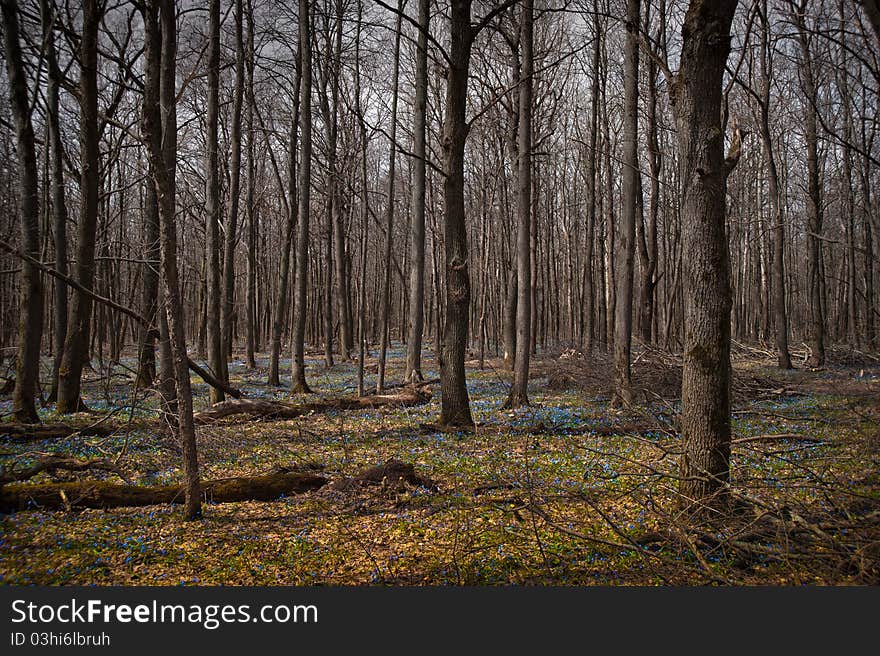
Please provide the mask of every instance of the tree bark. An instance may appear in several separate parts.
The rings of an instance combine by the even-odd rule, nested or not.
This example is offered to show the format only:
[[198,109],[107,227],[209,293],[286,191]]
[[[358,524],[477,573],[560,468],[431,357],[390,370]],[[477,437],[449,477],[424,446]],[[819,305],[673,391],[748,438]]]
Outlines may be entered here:
[[[36,259],[40,254],[38,191],[38,176],[34,135],[29,107],[27,81],[21,50],[17,0],[2,0],[3,33],[5,38],[5,54],[11,105],[15,125],[17,158],[19,207],[22,247],[25,252]],[[38,267],[25,261],[22,265],[15,386],[13,392],[13,414],[16,420],[23,423],[35,423],[39,421],[35,401],[38,382],[41,338],[43,329],[43,288]]]
[[800,0],[799,5],[793,8],[795,25],[797,29],[801,57],[799,62],[801,83],[805,98],[804,123],[807,169],[807,196],[806,200],[808,233],[808,289],[810,326],[808,344],[810,348],[809,366],[817,368],[825,365],[825,316],[824,305],[825,287],[822,263],[821,243],[823,216],[819,168],[817,112],[817,90],[809,36],[806,23],[807,0]]
[[246,72],[247,106],[246,123],[248,133],[246,207],[247,237],[246,296],[245,300],[246,304],[245,322],[246,330],[246,365],[248,369],[256,368],[255,355],[257,348],[256,304],[258,221],[257,208],[255,202],[256,180],[254,112],[255,105],[254,82],[254,27],[253,12],[250,0],[247,1],[246,60],[245,64]]
[[[102,10],[97,0],[84,0],[82,36],[79,49],[80,77],[79,92],[80,110],[81,192],[82,196],[80,217],[77,232],[76,263],[74,269],[75,279],[86,288],[93,289],[95,274],[95,239],[99,206],[100,154],[99,148],[97,71],[98,61],[98,32]],[[85,408],[81,398],[81,378],[84,365],[88,359],[88,353],[92,304],[91,298],[83,293],[73,293],[63,356],[59,372],[57,411],[64,414],[77,412]]]
[[613,364],[614,385],[613,404],[627,406],[632,404],[631,361],[632,320],[635,236],[636,216],[639,202],[637,197],[640,193],[638,147],[638,89],[640,0],[627,0],[624,84],[624,126],[622,176],[622,206],[617,243],[618,251],[617,262],[614,351]]
[[737,4],[736,0],[691,0],[682,29],[683,37],[680,68],[670,89],[678,134],[683,197],[682,208],[683,258],[685,329],[683,365],[681,426],[683,447],[680,488],[683,504],[720,504],[724,498],[722,492],[729,478],[731,432],[730,415],[730,326],[731,296],[728,247],[725,227],[727,178],[736,160],[724,156],[724,129],[721,123],[722,81],[730,48],[730,28]]
[[300,104],[302,137],[299,179],[298,225],[296,251],[296,270],[294,296],[294,321],[292,341],[292,392],[311,392],[305,377],[304,350],[307,304],[308,262],[311,164],[312,154],[312,118],[311,99],[312,77],[312,61],[310,32],[310,0],[299,0],[299,46],[301,57],[301,73]]
[[[176,427],[183,453],[184,494],[185,498],[183,515],[186,520],[198,519],[201,515],[199,474],[189,370],[177,260],[177,238],[175,221],[176,203],[176,187],[175,183],[177,148],[176,88],[176,9],[173,0],[158,0],[150,5],[145,20],[145,50],[146,68],[144,92],[146,105],[154,108],[145,113],[144,129],[153,170],[159,208],[161,265],[167,332],[168,339],[163,356],[170,369],[162,372],[170,378],[173,374],[176,396]],[[156,19],[158,5],[158,23]]]
[[220,323],[222,332],[223,364],[222,380],[229,382],[228,363],[232,356],[233,335],[237,316],[235,308],[235,248],[237,241],[240,193],[242,137],[242,110],[245,78],[244,61],[243,17],[242,0],[235,0],[235,42],[236,46],[235,71],[235,85],[233,95],[233,110],[231,120],[231,136],[229,207],[226,226],[223,265],[222,301],[220,312]]
[[[219,128],[220,24],[220,0],[211,0],[209,10],[209,30],[207,72],[207,92],[206,141],[207,147],[206,176],[206,248],[207,310],[206,335],[209,366],[215,375],[223,379],[225,369],[220,310],[222,304],[220,252],[221,248],[220,231],[221,198],[219,174],[218,132]],[[210,391],[210,404],[219,403],[225,399],[224,392],[212,387]]]
[[[85,481],[81,482],[47,483],[38,485],[18,483],[4,486],[0,491],[0,511],[5,513],[31,509],[47,510],[74,507],[98,508],[135,507],[167,503],[177,504],[188,503],[187,485],[148,486],[115,484],[103,481]],[[282,472],[258,476],[230,478],[203,482],[202,491],[207,500],[216,503],[250,501],[272,501],[284,496],[318,489],[327,483],[327,479],[316,474],[292,472]]]
[[[46,118],[49,141],[50,173],[50,192],[52,212],[52,230],[55,252],[55,268],[66,275],[68,269],[67,238],[67,212],[64,187],[63,148],[60,125],[59,102],[59,92],[64,78],[58,65],[54,35],[54,12],[48,0],[41,0],[40,8],[46,64],[48,75],[46,85]],[[68,289],[65,283],[57,281],[54,290],[54,317],[52,387],[49,400],[57,400],[58,373],[61,367],[68,320]]]
[[419,26],[416,51],[415,95],[413,113],[413,147],[412,218],[410,230],[409,311],[410,317],[407,344],[407,355],[405,380],[411,382],[422,381],[421,356],[424,325],[425,275],[426,158],[426,136],[427,78],[427,36],[430,25],[430,0],[419,0],[418,18]]
[[293,116],[289,133],[288,164],[288,192],[287,217],[282,247],[281,268],[272,327],[271,344],[268,385],[280,386],[279,364],[282,336],[287,315],[287,304],[293,244],[297,222],[297,169],[296,165],[297,139],[300,111],[300,89],[302,66],[301,52],[298,45],[296,58],[297,62],[293,94]]
[[446,314],[442,340],[440,368],[442,396],[440,424],[450,426],[473,427],[465,374],[465,356],[468,340],[468,318],[471,289],[468,265],[468,248],[465,215],[464,190],[464,151],[469,128],[466,118],[467,88],[471,51],[474,37],[471,21],[471,0],[451,0],[450,32],[451,41],[448,66],[446,100],[446,114],[443,128],[444,180],[444,222]]
[[791,370],[792,366],[788,343],[788,318],[785,301],[785,266],[784,262],[785,222],[779,188],[779,178],[773,146],[769,120],[771,80],[770,71],[772,51],[769,43],[770,26],[767,14],[767,2],[763,2],[761,49],[760,131],[768,177],[768,190],[772,220],[772,256],[771,279],[774,332],[778,367]]
[[532,216],[532,106],[534,66],[533,43],[533,0],[524,0],[521,11],[520,34],[521,64],[519,80],[518,144],[516,263],[517,287],[516,312],[516,350],[511,391],[505,405],[511,409],[529,405],[528,391],[531,335],[531,322],[532,256],[530,240]]

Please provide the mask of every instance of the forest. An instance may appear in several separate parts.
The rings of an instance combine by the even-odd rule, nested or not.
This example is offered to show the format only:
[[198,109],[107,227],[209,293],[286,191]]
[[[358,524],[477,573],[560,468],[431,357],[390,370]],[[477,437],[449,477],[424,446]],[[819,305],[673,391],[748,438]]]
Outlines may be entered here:
[[880,0],[0,0],[3,54],[0,92],[0,583],[7,585],[878,585],[880,572]]

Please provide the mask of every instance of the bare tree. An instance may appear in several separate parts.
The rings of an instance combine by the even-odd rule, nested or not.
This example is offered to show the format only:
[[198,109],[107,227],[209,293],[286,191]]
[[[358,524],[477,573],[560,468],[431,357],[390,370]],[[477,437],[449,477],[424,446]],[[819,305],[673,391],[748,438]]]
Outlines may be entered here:
[[816,74],[806,22],[807,0],[799,0],[796,5],[790,0],[794,23],[797,29],[797,39],[801,56],[799,62],[801,83],[805,99],[804,126],[807,166],[807,196],[806,200],[808,219],[808,281],[810,312],[810,367],[822,367],[825,362],[825,310],[823,306],[824,288],[824,278],[821,247],[823,216],[819,168],[817,102]]
[[[80,112],[81,180],[80,184],[82,196],[81,213],[77,228],[76,263],[73,276],[84,288],[93,289],[95,276],[95,238],[99,209],[100,157],[98,119],[98,32],[104,5],[97,0],[83,0],[83,24],[79,50],[80,77],[79,90]],[[59,372],[57,402],[57,412],[62,413],[75,413],[85,408],[81,396],[82,370],[87,361],[92,313],[92,299],[86,294],[75,292],[72,296],[63,356]]]
[[616,291],[614,351],[614,393],[613,402],[622,405],[629,405],[633,399],[631,376],[632,314],[636,215],[640,202],[638,197],[641,193],[638,152],[638,92],[640,0],[627,0],[624,88],[624,158],[622,172],[622,212],[618,228],[617,248],[618,246]]
[[173,0],[148,1],[144,17],[146,68],[144,90],[144,131],[152,166],[159,208],[161,265],[167,332],[176,392],[176,416],[174,422],[182,449],[185,499],[183,514],[186,520],[198,519],[201,515],[199,474],[189,370],[177,258],[176,199],[177,124],[176,99],[176,8]]
[[516,351],[513,373],[513,383],[505,406],[515,408],[529,404],[528,387],[530,356],[532,305],[531,301],[532,279],[531,224],[532,202],[532,112],[534,73],[533,0],[524,0],[521,10],[520,31],[521,68],[519,78],[518,145],[516,260],[517,291],[516,304]]
[[[207,313],[206,330],[208,364],[214,373],[222,378],[225,370],[220,311],[222,306],[220,253],[221,249],[220,230],[221,198],[219,174],[218,134],[219,130],[220,40],[220,0],[211,0],[209,8],[209,23],[207,67],[207,92],[206,139],[207,153],[205,177],[206,181],[206,282],[207,290],[206,309]],[[210,388],[210,403],[222,402],[225,396],[221,389]]]
[[408,383],[422,380],[421,361],[422,341],[424,324],[425,286],[425,227],[426,205],[426,112],[428,85],[427,70],[427,59],[428,35],[430,27],[430,0],[419,0],[415,82],[415,95],[413,113],[413,155],[412,212],[410,233],[409,307],[410,317],[407,344],[407,357],[405,379]]
[[[2,0],[3,33],[5,38],[5,56],[15,125],[18,168],[18,191],[22,250],[33,258],[39,258],[40,250],[39,223],[39,210],[37,184],[38,177],[33,130],[29,108],[27,79],[21,50],[17,0]],[[13,395],[13,413],[17,421],[24,423],[35,423],[39,422],[35,402],[39,371],[40,348],[43,326],[43,292],[39,268],[26,260],[23,264],[15,384]]]
[[311,106],[312,66],[310,16],[310,0],[299,0],[299,50],[301,58],[300,106],[302,135],[300,153],[298,223],[295,264],[296,268],[294,296],[294,322],[292,340],[292,392],[311,392],[305,377],[304,350],[307,304],[309,222],[311,193],[310,188],[312,149],[312,113]]
[[730,320],[731,298],[728,245],[725,228],[727,179],[739,158],[740,134],[735,130],[732,152],[725,158],[722,118],[722,80],[730,47],[730,30],[737,4],[736,0],[691,0],[682,29],[682,46],[679,71],[675,76],[670,91],[678,132],[682,194],[683,248],[687,255],[683,262],[685,314],[685,331],[681,426],[684,451],[681,462],[680,492],[685,503],[717,503],[724,495],[717,495],[729,478],[731,428],[730,421]]

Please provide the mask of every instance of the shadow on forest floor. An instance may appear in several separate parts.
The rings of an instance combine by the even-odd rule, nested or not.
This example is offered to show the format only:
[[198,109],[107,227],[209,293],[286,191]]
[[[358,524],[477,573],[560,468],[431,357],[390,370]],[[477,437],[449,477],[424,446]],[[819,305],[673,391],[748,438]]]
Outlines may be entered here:
[[[532,368],[531,407],[516,411],[501,410],[510,383],[499,359],[469,362],[469,388],[477,430],[473,433],[437,432],[429,426],[439,415],[439,386],[430,403],[411,407],[328,412],[284,421],[221,421],[198,430],[202,478],[215,479],[318,466],[331,481],[340,481],[392,458],[415,465],[416,473],[437,483],[437,490],[403,481],[359,486],[332,485],[272,502],[206,504],[203,522],[183,523],[175,506],[60,511],[30,510],[0,517],[0,582],[10,584],[700,584],[880,583],[880,361],[854,351],[831,351],[826,369],[779,371],[766,350],[735,345],[731,513],[694,519],[681,516],[676,491],[679,451],[676,429],[681,364],[678,355],[637,347],[632,368],[641,404],[625,412],[608,407],[608,358],[569,351],[538,355]],[[161,485],[179,481],[179,449],[156,423],[156,396],[131,390],[129,358],[86,379],[85,398],[93,412],[65,420],[86,427],[109,414],[110,434],[24,442],[0,436],[0,466],[23,467],[48,454],[112,460],[131,483]],[[307,371],[312,387],[329,396],[353,392],[356,365],[343,362],[326,371],[313,356]],[[232,379],[250,398],[303,401],[266,384],[266,357],[251,372],[238,359],[231,364]],[[120,482],[114,471],[58,472],[37,475],[26,484],[61,480],[98,479]],[[193,379],[197,410],[207,406],[207,386]],[[399,344],[391,353],[390,382],[401,378]],[[51,406],[40,411],[44,421],[58,421]],[[0,398],[0,414],[9,412],[10,402]],[[429,360],[425,378],[438,375]]]

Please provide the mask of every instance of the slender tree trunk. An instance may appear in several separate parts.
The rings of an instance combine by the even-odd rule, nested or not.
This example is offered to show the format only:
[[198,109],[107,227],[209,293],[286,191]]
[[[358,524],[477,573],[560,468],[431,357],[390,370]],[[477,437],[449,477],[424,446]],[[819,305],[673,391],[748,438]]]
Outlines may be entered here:
[[[27,80],[21,49],[17,2],[13,0],[1,0],[5,55],[12,113],[15,122],[18,178],[18,188],[22,251],[33,258],[40,258],[38,175],[34,135],[29,108]],[[24,260],[22,266],[15,387],[13,391],[13,415],[19,423],[35,423],[39,421],[35,401],[38,383],[41,339],[43,328],[43,292],[39,267]]]
[[516,351],[513,375],[513,384],[505,407],[516,408],[529,404],[528,391],[531,333],[531,290],[532,286],[531,271],[532,266],[530,241],[532,213],[532,106],[534,63],[533,50],[533,0],[524,0],[521,11],[520,34],[521,62],[519,96],[517,208],[516,259],[517,284],[516,319]]
[[628,0],[627,5],[624,86],[624,132],[622,178],[622,209],[618,237],[618,263],[616,285],[614,356],[614,392],[612,403],[627,406],[631,404],[633,399],[631,372],[632,313],[636,216],[639,202],[637,197],[640,192],[638,149],[638,76],[639,56],[638,33],[640,22],[640,0]]
[[517,333],[516,325],[518,290],[518,269],[514,255],[507,276],[507,283],[505,287],[505,299],[503,317],[503,357],[505,369],[513,372],[516,355]]
[[[399,71],[401,31],[402,18],[398,13],[396,21],[395,43],[392,90],[391,133],[389,148],[389,164],[387,202],[385,210],[385,222],[386,232],[385,236],[384,269],[380,316],[381,325],[380,330],[380,348],[376,389],[377,393],[381,393],[384,389],[387,350],[389,339],[389,323],[391,291],[392,257],[392,247],[394,216],[394,203],[397,123]],[[398,10],[402,11],[402,2],[398,1]]]
[[[220,311],[223,300],[221,296],[221,277],[220,252],[221,248],[220,231],[221,197],[219,174],[218,129],[219,119],[220,28],[220,0],[211,0],[209,10],[209,34],[207,72],[207,110],[206,125],[207,129],[206,209],[207,214],[206,237],[207,264],[206,268],[207,290],[206,308],[207,312],[206,333],[209,366],[214,375],[224,379],[225,366]],[[211,404],[222,402],[225,398],[224,391],[211,387],[210,400]]]
[[817,112],[817,92],[813,62],[806,22],[807,0],[800,0],[798,7],[794,8],[794,21],[798,31],[798,41],[801,53],[800,76],[805,99],[804,125],[807,167],[807,219],[809,314],[810,321],[809,336],[810,357],[808,363],[815,368],[825,366],[825,313],[824,308],[825,284],[821,261],[821,244],[823,217],[819,168]]
[[[658,139],[657,100],[657,66],[653,59],[648,58],[648,67],[648,110],[647,115],[648,159],[650,171],[650,195],[648,224],[642,229],[642,273],[640,289],[640,321],[639,332],[644,343],[650,343],[654,341],[653,326],[655,321],[658,256],[658,223],[660,203],[660,177],[662,173],[662,153]],[[659,40],[661,47],[665,49],[666,3],[661,1],[659,9]],[[645,15],[646,32],[650,22],[650,6],[646,6]]]
[[[724,156],[724,132],[721,122],[722,80],[730,47],[730,28],[737,4],[736,0],[692,0],[684,20],[680,69],[670,90],[678,132],[683,199],[682,212],[684,293],[685,331],[681,424],[683,448],[680,489],[684,505],[721,502],[723,489],[729,479],[731,427],[730,422],[730,322],[731,300],[729,253],[725,229],[727,177],[738,159],[736,154]],[[734,136],[734,144],[740,140],[738,130]]]
[[247,167],[248,175],[246,195],[247,239],[246,300],[246,366],[250,369],[256,368],[255,353],[257,345],[256,320],[256,278],[257,274],[256,253],[258,237],[258,219],[255,204],[255,177],[256,167],[255,163],[254,96],[254,29],[253,12],[250,0],[247,2],[247,35],[246,40],[247,110],[246,121],[248,133]]
[[[587,191],[588,195],[585,264],[585,295],[587,296],[586,321],[584,328],[586,353],[592,353],[597,335],[596,325],[597,321],[594,299],[598,297],[604,298],[604,291],[600,288],[596,294],[593,270],[594,248],[597,220],[597,209],[599,201],[597,173],[599,134],[600,68],[601,24],[598,0],[593,1],[593,22],[594,32],[593,37],[590,129],[588,138],[587,169]],[[601,315],[597,318],[602,321]]]
[[779,177],[774,152],[769,120],[771,79],[770,78],[771,52],[769,40],[770,25],[767,15],[767,4],[765,0],[762,13],[761,70],[762,79],[761,84],[760,131],[768,177],[768,191],[770,203],[770,211],[773,218],[772,235],[772,255],[771,278],[774,332],[778,366],[783,369],[791,369],[792,365],[788,345],[788,317],[786,306],[784,250],[785,240],[785,221],[779,189]]
[[146,326],[139,326],[138,348],[139,346],[137,386],[147,388],[153,385],[156,378],[155,344],[159,336],[157,312],[158,314],[160,257],[159,238],[159,210],[153,178],[151,163],[148,167],[148,178],[144,191],[144,251],[146,262],[143,268],[141,299],[142,314],[150,323]]
[[[98,124],[97,79],[98,28],[101,20],[101,10],[97,0],[83,0],[83,23],[79,57],[80,67],[80,99],[81,193],[81,213],[77,233],[76,264],[74,270],[75,279],[86,288],[93,289],[95,274],[95,239],[99,206],[100,161]],[[81,378],[83,367],[87,360],[92,309],[91,297],[75,291],[72,297],[63,357],[59,371],[57,403],[57,411],[63,414],[76,412],[85,408],[81,398]]]
[[415,95],[413,114],[413,149],[412,218],[410,232],[409,311],[410,320],[407,342],[406,382],[422,381],[421,358],[424,322],[425,286],[425,226],[426,204],[426,116],[427,94],[427,35],[430,23],[430,0],[419,0],[418,18],[419,28],[417,39],[416,60]]
[[[160,108],[146,111],[144,125],[149,154],[153,167],[159,208],[161,264],[168,341],[173,368],[176,393],[177,416],[176,425],[183,454],[183,465],[185,500],[183,513],[186,520],[198,519],[201,515],[199,476],[189,372],[177,260],[177,238],[175,221],[176,201],[175,177],[177,148],[176,91],[176,12],[173,0],[159,0],[159,25],[155,21],[155,10],[152,6],[145,17],[145,56],[147,63],[144,95],[146,105]],[[156,123],[157,114],[161,119],[161,124]]]
[[297,198],[296,157],[300,102],[299,97],[302,66],[301,61],[301,54],[298,47],[296,56],[297,66],[293,95],[293,116],[289,133],[288,168],[288,202],[280,274],[272,326],[270,359],[268,385],[280,386],[279,363],[282,337],[287,310],[287,303],[293,243],[297,221]]
[[[55,254],[55,269],[66,276],[68,270],[67,239],[67,212],[64,187],[63,148],[60,125],[59,104],[59,93],[63,80],[61,71],[58,65],[54,37],[54,11],[48,0],[41,0],[40,6],[46,64],[48,75],[46,86],[48,145],[49,158],[52,218],[52,230]],[[56,280],[54,290],[54,317],[52,387],[49,399],[53,401],[57,399],[58,374],[62,360],[68,320],[68,295],[67,285],[60,280]]]
[[361,82],[361,69],[360,40],[363,23],[363,3],[359,0],[357,5],[358,15],[355,60],[355,108],[357,115],[361,144],[359,167],[360,171],[360,190],[361,218],[359,251],[360,271],[358,290],[358,360],[357,375],[358,397],[365,396],[365,364],[367,340],[366,333],[366,306],[367,248],[369,217],[367,163],[368,138],[363,106]]
[[299,178],[298,223],[295,265],[296,269],[294,295],[294,320],[292,342],[292,392],[312,392],[305,379],[304,346],[307,313],[307,302],[309,227],[310,203],[311,198],[310,187],[312,151],[312,121],[311,98],[312,76],[312,59],[310,35],[310,0],[299,0],[299,49],[301,57],[301,72],[300,103],[302,138]]
[[229,206],[225,235],[223,270],[222,301],[220,311],[221,339],[224,356],[223,361],[222,381],[229,382],[228,363],[232,356],[233,334],[237,316],[235,308],[235,248],[237,241],[240,193],[242,137],[242,110],[245,78],[244,61],[243,16],[242,0],[235,0],[235,40],[236,48],[235,71],[235,85],[233,95],[233,111],[231,119],[231,136]]

